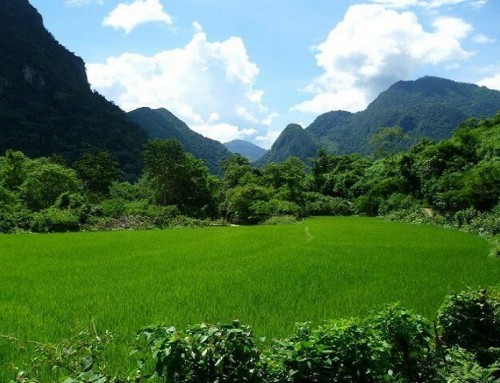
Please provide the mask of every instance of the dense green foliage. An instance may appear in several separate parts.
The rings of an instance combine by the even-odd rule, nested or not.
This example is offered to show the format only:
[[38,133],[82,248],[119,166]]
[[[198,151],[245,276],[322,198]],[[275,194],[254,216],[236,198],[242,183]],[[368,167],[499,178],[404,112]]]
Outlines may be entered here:
[[[115,341],[110,331],[100,335],[95,325],[90,331],[83,331],[74,339],[59,345],[37,344],[38,356],[33,358],[27,369],[18,373],[16,382],[37,383],[44,380],[41,371],[50,367],[57,372],[56,376],[70,376],[64,383],[114,382],[215,383],[237,383],[244,382],[267,383],[319,383],[323,382],[412,383],[498,382],[500,378],[499,348],[489,346],[500,341],[498,337],[477,344],[482,348],[478,349],[462,339],[485,339],[483,332],[492,333],[497,332],[500,318],[500,296],[490,296],[487,291],[469,291],[448,295],[437,315],[438,327],[433,332],[430,321],[397,304],[387,305],[364,319],[334,319],[317,326],[307,323],[298,324],[294,334],[288,338],[267,343],[258,341],[250,327],[235,321],[227,325],[202,323],[182,330],[163,324],[146,327],[138,332],[136,344],[127,346],[142,357],[132,373],[125,372],[118,375],[108,368],[105,352]],[[450,331],[450,317],[453,328],[455,318],[460,318],[460,326]],[[480,328],[474,324],[484,321]],[[8,337],[13,343],[20,340]],[[479,313],[477,307],[483,308]]]
[[154,110],[149,108],[140,108],[128,113],[128,117],[142,127],[148,133],[150,138],[155,139],[175,139],[181,143],[187,152],[191,153],[195,157],[199,159],[203,159],[211,172],[215,174],[219,173],[218,163],[230,156],[229,150],[221,143],[203,136],[191,130],[186,124],[164,108]]
[[139,337],[145,337],[151,349],[151,353],[156,360],[155,375],[165,382],[189,383],[194,382],[248,382],[261,383],[263,378],[258,368],[260,364],[260,357],[252,331],[248,326],[240,326],[239,321],[235,321],[230,325],[214,326],[203,324],[189,327],[183,331],[178,331],[173,327],[157,325],[142,329],[139,333]]
[[90,196],[109,195],[110,190],[113,183],[120,180],[120,173],[117,160],[116,162],[109,152],[102,151],[94,153],[85,153],[80,160],[75,163],[75,168],[81,180],[83,181],[85,189],[89,194]]
[[406,134],[401,127],[397,126],[392,127],[386,127],[382,128],[370,138],[369,145],[373,148],[372,153],[373,157],[379,159],[394,155],[404,150],[408,145],[411,140],[410,135]]
[[164,141],[157,139],[148,142],[145,147],[145,179],[153,195],[153,201],[162,206],[177,206],[182,213],[192,216],[206,217],[216,209],[213,202],[208,171],[202,160],[197,160],[190,154],[185,152],[182,146],[178,141],[171,139]]
[[274,223],[283,219],[288,222],[312,215],[353,215],[384,216],[390,219],[434,223],[462,228],[492,236],[500,234],[499,208],[500,173],[500,114],[490,119],[465,121],[450,139],[435,143],[425,139],[407,151],[398,151],[399,141],[406,137],[399,127],[387,128],[374,135],[373,142],[386,156],[376,160],[357,155],[334,155],[320,149],[309,167],[296,156],[261,168],[254,167],[246,157],[235,154],[220,163],[221,179],[211,175],[202,160],[196,159],[175,139],[150,141],[143,147],[144,169],[141,179],[134,184],[117,182],[120,176],[116,161],[106,152],[87,153],[69,167],[58,157],[31,159],[20,152],[8,151],[0,160],[0,218],[1,232],[26,231],[61,231],[87,229],[137,228],[142,229],[205,224],[194,219],[239,224]]
[[32,157],[47,156],[58,154],[72,162],[78,159],[82,154],[105,150],[112,153],[129,179],[137,178],[141,170],[141,148],[147,137],[147,133],[128,119],[126,114],[113,104],[91,90],[87,80],[84,62],[57,42],[51,34],[44,28],[41,16],[26,0],[4,0],[0,17],[0,54],[2,58],[0,62],[0,154],[3,155],[8,149],[19,150]]
[[434,140],[440,140],[449,138],[461,122],[472,117],[480,118],[494,114],[500,109],[500,92],[471,84],[458,83],[453,81],[434,77],[424,77],[414,81],[399,81],[380,94],[365,110],[357,113],[352,113],[341,111],[329,112],[318,117],[306,130],[316,140],[327,150],[337,154],[360,153],[365,155],[372,152],[369,143],[371,136],[384,127],[400,126],[413,140],[407,144],[414,144],[423,138],[428,138]]

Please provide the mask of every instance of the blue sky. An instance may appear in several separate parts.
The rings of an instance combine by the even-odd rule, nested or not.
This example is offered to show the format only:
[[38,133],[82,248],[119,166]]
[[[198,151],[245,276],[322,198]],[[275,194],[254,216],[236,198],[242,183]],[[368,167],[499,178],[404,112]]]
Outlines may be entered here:
[[223,142],[238,138],[248,140],[268,148],[289,122],[301,123],[306,128],[319,114],[332,110],[361,111],[382,91],[396,81],[415,79],[424,75],[440,76],[457,81],[473,83],[500,90],[500,0],[375,0],[355,1],[333,0],[260,0],[246,1],[224,0],[29,0],[42,15],[46,27],[62,44],[85,60],[89,81],[92,87],[127,111],[143,106],[167,108],[198,132]]

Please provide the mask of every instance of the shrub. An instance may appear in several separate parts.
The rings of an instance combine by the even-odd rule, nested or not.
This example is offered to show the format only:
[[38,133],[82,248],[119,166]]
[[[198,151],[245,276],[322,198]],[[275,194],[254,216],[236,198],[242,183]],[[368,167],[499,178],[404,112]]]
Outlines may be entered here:
[[[35,356],[30,360],[29,364],[18,372],[15,382],[24,383],[61,382],[64,376],[71,376],[64,380],[64,383],[113,383],[140,382],[132,378],[110,377],[105,376],[108,370],[107,349],[114,344],[115,339],[112,333],[108,331],[98,333],[95,324],[86,329],[81,331],[76,335],[57,344],[47,344],[31,341],[26,344],[15,338],[9,337],[11,341],[16,342],[18,348],[27,349],[33,348]],[[134,374],[139,378],[139,374]]]
[[382,198],[378,196],[371,194],[367,194],[359,197],[354,201],[355,211],[360,214],[371,216],[376,216],[378,213],[380,205],[382,202]]
[[79,222],[83,224],[90,220],[95,213],[96,212],[91,204],[89,204],[85,196],[77,193],[71,193],[67,192],[60,195],[53,206],[55,208],[61,210],[67,209],[72,211],[73,214],[79,217]]
[[165,228],[197,228],[207,226],[209,225],[209,221],[201,220],[182,215],[179,215],[174,217],[168,222],[168,226]]
[[151,219],[142,215],[124,215],[117,218],[105,217],[98,219],[96,223],[91,227],[91,230],[105,231],[126,230],[149,230],[154,229],[154,225]]
[[24,229],[28,227],[27,223],[30,219],[30,212],[22,206],[17,195],[14,193],[6,189],[0,185],[0,233],[10,233],[19,228]]
[[16,225],[16,224],[13,212],[8,209],[7,209],[2,206],[0,206],[0,233],[10,233],[15,229]]
[[[137,335],[139,346],[134,353],[139,361],[138,368],[128,377],[117,377],[115,371],[111,372],[106,359],[108,345],[112,345],[113,338],[111,333],[98,334],[95,326],[89,331],[84,331],[77,337],[56,345],[46,345],[34,342],[36,355],[31,360],[31,364],[21,369],[16,382],[41,382],[41,374],[50,371],[57,374],[70,374],[67,383],[111,382],[220,383],[327,383],[377,382],[412,383],[416,382],[453,383],[500,382],[499,316],[499,298],[483,290],[468,290],[448,297],[440,309],[437,321],[438,339],[434,338],[428,321],[396,304],[389,305],[366,319],[334,320],[317,327],[307,323],[299,324],[292,337],[267,345],[256,342],[251,328],[236,321],[227,325],[215,325],[203,324],[190,326],[183,330],[163,325],[150,326],[139,331]],[[20,342],[11,336],[3,337]]]
[[44,233],[53,232],[59,232],[78,231],[80,227],[79,216],[72,211],[68,209],[59,210],[59,209],[53,207],[33,214],[31,222],[31,230],[34,232]]
[[463,292],[449,295],[438,311],[437,320],[437,325],[441,343],[445,346],[449,348],[457,346],[469,351],[477,355],[480,364],[485,365],[493,363],[491,349],[500,348],[500,296],[491,296],[487,290],[477,289],[479,290],[467,290]]
[[203,383],[216,382],[221,383],[262,382],[259,366],[260,360],[260,354],[256,346],[252,331],[248,326],[241,325],[237,320],[229,325],[210,325],[204,324],[191,326],[182,331],[178,331],[174,327],[160,326],[154,326],[143,329],[137,334],[141,338],[146,339],[156,363],[155,374],[165,382],[174,383]]
[[168,228],[172,223],[180,214],[180,212],[177,206],[165,206],[149,205],[147,211],[147,215],[152,219],[155,226],[159,228]]
[[379,313],[376,313],[369,319],[371,324],[384,340],[390,345],[389,354],[389,358],[394,377],[405,382],[412,382],[435,381],[437,372],[433,364],[435,359],[431,347],[433,338],[430,323],[421,316],[413,313],[397,304],[385,306]]
[[478,214],[475,218],[471,220],[470,224],[466,226],[466,228],[476,233],[492,236],[500,234],[500,214],[497,212],[487,213],[483,212],[483,213]]
[[274,199],[269,200],[271,201],[257,201],[251,205],[250,210],[252,212],[253,216],[258,217],[262,220],[275,216],[292,216],[299,217],[301,214],[300,207],[296,203],[284,200]]
[[275,225],[290,224],[294,224],[298,222],[298,219],[294,216],[289,215],[286,215],[282,216],[277,216],[271,217],[262,223],[265,225]]
[[282,359],[282,369],[274,381],[295,383],[318,382],[381,382],[390,378],[390,347],[373,328],[361,322],[353,320],[339,320],[330,322],[317,328],[310,328],[307,323],[300,326],[295,336],[277,344],[274,353],[278,359]]
[[409,210],[417,207],[418,203],[414,198],[408,195],[397,193],[391,195],[385,200],[381,201],[380,206],[378,212],[381,215],[385,215],[395,211]]
[[477,362],[476,355],[466,350],[456,346],[452,347],[452,348],[445,350],[444,357],[441,363],[439,374],[441,380],[447,383],[476,383],[480,382],[487,383],[498,383],[500,379],[500,359],[498,359],[496,363],[486,367],[482,366]]
[[354,213],[354,209],[353,204],[349,201],[343,198],[339,197],[333,197],[320,194],[320,193],[311,192],[306,194],[305,201],[305,207],[307,214],[314,215],[350,216]]
[[66,192],[75,193],[81,190],[81,183],[77,176],[75,171],[71,169],[65,168],[59,165],[50,163],[45,163],[41,160],[38,162],[34,161],[31,171],[27,173],[27,175],[21,187],[21,195],[27,206],[32,210],[40,210],[52,206],[60,195]]
[[126,206],[127,201],[121,198],[111,198],[113,199],[108,199],[101,201],[100,205],[100,209],[105,217],[118,218],[124,214],[125,214]]

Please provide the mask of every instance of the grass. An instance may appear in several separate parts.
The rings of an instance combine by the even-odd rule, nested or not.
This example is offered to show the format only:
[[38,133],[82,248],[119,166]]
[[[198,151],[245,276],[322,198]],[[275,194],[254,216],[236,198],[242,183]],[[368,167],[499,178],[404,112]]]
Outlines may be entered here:
[[[78,233],[65,234],[0,236],[0,334],[12,334],[22,340],[55,342],[74,334],[94,321],[100,329],[112,329],[120,338],[131,339],[138,328],[161,321],[179,327],[195,323],[240,320],[251,325],[259,336],[282,337],[291,333],[296,322],[309,321],[318,322],[330,318],[363,316],[378,305],[398,301],[431,319],[447,292],[469,286],[497,287],[500,281],[500,260],[488,257],[488,243],[481,238],[465,233],[433,227],[384,222],[374,219],[352,218],[314,218],[296,225],[256,227],[219,227],[198,229],[162,231]],[[27,357],[6,341],[0,341],[0,381],[9,380],[2,373],[8,363]]]

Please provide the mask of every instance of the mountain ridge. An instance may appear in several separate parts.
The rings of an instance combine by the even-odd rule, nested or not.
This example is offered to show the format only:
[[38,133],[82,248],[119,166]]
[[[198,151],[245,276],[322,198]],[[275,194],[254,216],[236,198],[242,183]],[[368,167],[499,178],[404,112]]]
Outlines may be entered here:
[[245,140],[236,139],[231,141],[224,143],[227,149],[233,153],[238,153],[248,158],[252,162],[256,161],[266,154],[267,150],[262,148],[261,147],[250,142]]
[[230,151],[220,142],[204,136],[192,130],[181,120],[165,108],[152,109],[148,107],[142,107],[127,113],[128,117],[134,122],[143,128],[148,134],[150,138],[168,139],[172,138],[176,139],[183,145],[185,150],[193,154],[196,158],[203,159],[211,172],[216,174],[220,173],[219,163],[231,155]]
[[449,138],[463,120],[473,117],[485,117],[493,115],[500,110],[500,91],[493,90],[473,84],[463,83],[432,76],[425,76],[413,81],[398,81],[382,93],[363,111],[353,113],[342,111],[332,111],[318,116],[314,122],[306,128],[309,134],[317,140],[320,145],[331,151],[339,154],[358,153],[365,155],[370,153],[369,141],[370,137],[383,127],[394,126],[401,126],[405,132],[413,137],[412,143],[416,143],[420,139],[425,137],[435,140]]
[[287,126],[279,136],[270,149],[262,158],[255,162],[255,165],[261,167],[271,163],[284,161],[290,156],[295,156],[306,162],[309,162],[311,158],[315,156],[319,147],[318,143],[315,140],[301,125],[292,123],[287,125]]

